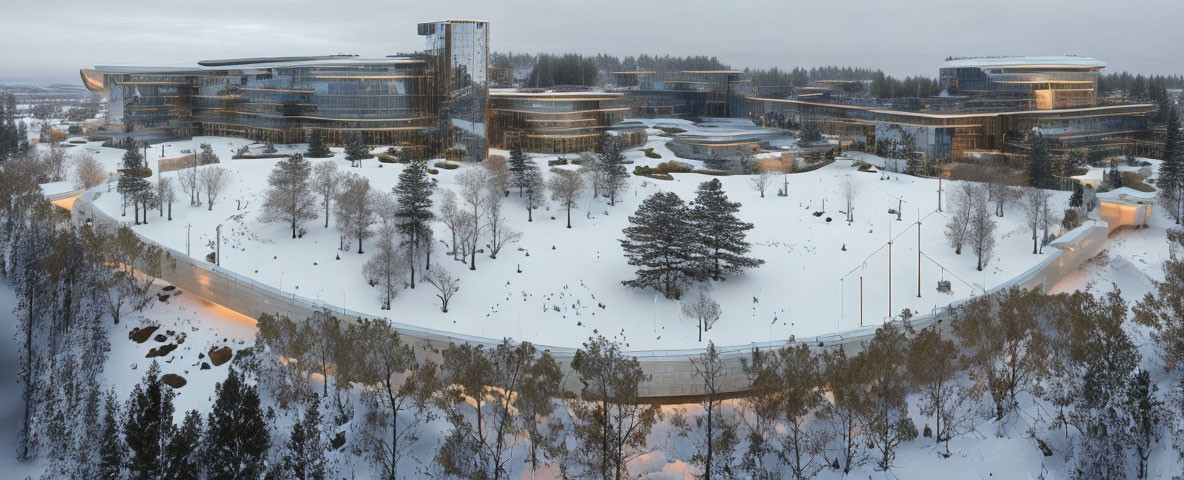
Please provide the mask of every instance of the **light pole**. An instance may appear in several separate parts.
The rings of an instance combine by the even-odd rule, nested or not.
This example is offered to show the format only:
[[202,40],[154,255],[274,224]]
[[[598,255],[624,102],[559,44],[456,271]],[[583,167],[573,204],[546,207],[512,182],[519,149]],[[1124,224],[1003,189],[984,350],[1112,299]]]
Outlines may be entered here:
[[220,253],[220,239],[221,229],[223,225],[219,224],[216,228],[216,241],[215,264],[220,267],[221,256]]
[[186,247],[186,255],[191,257],[190,248],[190,234],[192,225],[189,223],[187,223],[186,228],[187,228]]

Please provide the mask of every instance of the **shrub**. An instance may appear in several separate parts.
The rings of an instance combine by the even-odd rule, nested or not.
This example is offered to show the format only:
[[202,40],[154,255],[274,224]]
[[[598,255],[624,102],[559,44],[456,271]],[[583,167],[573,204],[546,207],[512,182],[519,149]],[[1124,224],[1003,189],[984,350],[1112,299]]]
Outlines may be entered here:
[[1065,210],[1061,225],[1067,231],[1076,228],[1082,224],[1083,219],[1076,208],[1069,208]]
[[439,174],[439,170],[438,170],[434,168],[429,168],[427,170],[429,174],[435,175]]
[[566,158],[562,158],[562,157],[557,159],[548,161],[548,166],[567,165],[569,164],[569,162]]
[[642,150],[647,158],[658,159],[662,158],[660,154],[656,153],[653,148],[646,148]]
[[449,161],[438,161],[433,166],[437,168],[440,168],[448,170],[453,170],[459,168],[459,164]]

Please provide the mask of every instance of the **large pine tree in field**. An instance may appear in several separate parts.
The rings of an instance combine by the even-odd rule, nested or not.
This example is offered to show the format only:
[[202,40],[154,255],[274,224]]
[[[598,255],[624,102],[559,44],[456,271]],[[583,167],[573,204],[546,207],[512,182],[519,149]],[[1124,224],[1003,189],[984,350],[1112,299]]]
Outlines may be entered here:
[[753,229],[753,224],[741,221],[736,215],[742,204],[729,201],[718,178],[700,184],[696,194],[696,199],[692,202],[691,217],[696,243],[701,250],[699,254],[703,261],[702,267],[706,274],[715,280],[722,280],[725,274],[734,273],[746,268],[758,267],[765,261],[745,256],[750,251],[750,245],[745,239],[747,231]]
[[261,221],[268,222],[283,222],[290,223],[292,238],[297,238],[298,227],[306,221],[317,218],[314,198],[310,181],[311,165],[301,154],[295,154],[276,163],[268,178],[269,187],[266,193]]
[[[415,266],[421,248],[432,239],[431,223],[435,216],[432,209],[432,196],[436,185],[428,176],[424,162],[411,162],[400,174],[398,184],[392,190],[398,201],[395,213],[398,231],[403,238],[403,244],[410,252],[410,287],[415,288],[416,270]],[[430,260],[425,268],[430,268]]]
[[526,172],[528,168],[528,158],[522,150],[520,142],[515,141],[511,149],[509,155],[508,168],[511,178],[511,186],[519,188],[519,196],[521,197],[527,184]]
[[681,284],[690,279],[698,278],[700,274],[698,267],[700,260],[696,253],[693,226],[690,220],[690,209],[674,192],[658,192],[644,200],[634,215],[629,218],[631,225],[623,230],[626,238],[620,241],[630,265],[638,266],[635,279],[621,282],[625,285],[636,288],[654,287],[668,298],[678,299],[681,294]]

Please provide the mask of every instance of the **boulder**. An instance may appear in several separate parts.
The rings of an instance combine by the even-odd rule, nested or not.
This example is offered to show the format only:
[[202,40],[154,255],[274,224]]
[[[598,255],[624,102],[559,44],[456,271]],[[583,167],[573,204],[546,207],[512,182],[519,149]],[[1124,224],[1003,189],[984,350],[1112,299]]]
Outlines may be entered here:
[[187,380],[185,378],[175,374],[169,373],[161,376],[161,381],[167,385],[175,389],[179,389],[187,384]]
[[153,337],[156,342],[160,342],[162,343],[166,341],[167,341],[168,337],[166,335],[162,334],[158,334]]
[[129,334],[129,339],[138,343],[145,343],[159,327],[157,326],[148,326],[143,328],[134,328]]
[[210,362],[215,366],[219,366],[229,361],[232,357],[232,350],[226,346],[220,347],[222,348],[213,349],[209,352]]

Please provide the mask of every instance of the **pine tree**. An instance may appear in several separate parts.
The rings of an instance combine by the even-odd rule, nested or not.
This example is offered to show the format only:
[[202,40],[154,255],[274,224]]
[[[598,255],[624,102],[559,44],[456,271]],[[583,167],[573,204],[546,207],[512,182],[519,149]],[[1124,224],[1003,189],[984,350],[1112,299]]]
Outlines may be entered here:
[[1028,167],[1027,172],[1029,185],[1033,187],[1042,188],[1050,188],[1052,185],[1052,168],[1050,155],[1047,141],[1039,129],[1033,128],[1029,135],[1030,151],[1028,157]]
[[351,161],[351,166],[360,168],[362,160],[371,157],[370,153],[364,142],[363,135],[359,132],[353,131],[345,134],[345,147],[346,159]]
[[625,186],[629,175],[626,165],[626,161],[623,154],[621,141],[615,137],[606,135],[602,143],[600,155],[600,163],[599,167],[602,171],[604,182],[602,186],[602,192],[608,195],[610,199],[610,205],[615,205],[615,198]]
[[1177,224],[1181,224],[1181,217],[1184,212],[1184,133],[1180,129],[1180,123],[1178,110],[1172,107],[1167,114],[1166,129],[1163,156],[1159,171],[1159,185],[1170,213],[1175,219]]
[[199,456],[202,433],[202,422],[200,414],[195,410],[190,410],[186,415],[180,428],[176,430],[165,450],[166,474],[165,479],[172,480],[198,480],[200,472]]
[[530,162],[523,173],[522,188],[525,193],[525,202],[528,212],[528,222],[533,222],[533,210],[542,206],[545,201],[546,185],[541,170],[537,164]]
[[305,156],[312,158],[327,158],[332,156],[332,153],[328,146],[324,140],[322,131],[318,129],[313,129],[308,136],[308,149]]
[[750,251],[750,246],[745,239],[747,231],[753,229],[753,224],[741,221],[736,215],[741,205],[739,202],[730,202],[722,189],[722,184],[717,178],[700,184],[696,192],[696,199],[692,202],[690,215],[693,230],[697,235],[691,242],[701,249],[697,256],[703,260],[702,268],[705,272],[704,276],[708,276],[715,280],[724,280],[724,275],[759,266],[765,261],[744,256]]
[[103,441],[99,448],[99,462],[97,474],[101,480],[115,480],[124,478],[124,466],[126,462],[126,446],[123,440],[123,434],[120,422],[120,408],[114,392],[109,392],[106,396],[104,407],[103,428],[102,433]]
[[282,221],[290,224],[292,238],[297,238],[297,230],[305,221],[317,218],[314,198],[310,181],[311,165],[301,154],[294,154],[289,157],[278,161],[268,177],[269,186],[263,205],[264,212],[260,219],[264,222]]
[[160,380],[160,365],[154,361],[140,384],[135,385],[128,404],[124,429],[127,446],[131,453],[128,469],[130,478],[146,480],[162,478],[165,472],[164,450],[169,443],[175,430],[172,421],[174,392]]
[[263,474],[270,438],[260,399],[255,387],[244,383],[243,378],[232,366],[225,381],[215,386],[215,402],[208,416],[204,450],[205,469],[209,478],[258,478]]
[[510,152],[509,165],[509,170],[511,177],[511,186],[519,188],[519,192],[520,198],[523,194],[526,186],[526,173],[528,166],[533,164],[522,151],[520,142],[515,142]]
[[[397,207],[394,213],[398,230],[403,239],[402,245],[408,250],[410,259],[410,287],[415,289],[416,273],[416,265],[421,249],[428,247],[433,237],[431,223],[435,217],[432,209],[435,184],[433,180],[429,179],[424,162],[412,162],[400,173],[398,182],[392,191],[397,199]],[[425,267],[430,269],[430,257]]]
[[1126,390],[1127,395],[1123,404],[1124,413],[1128,416],[1125,424],[1129,425],[1127,434],[1132,441],[1136,456],[1137,466],[1136,470],[1137,478],[1142,479],[1148,478],[1148,462],[1154,443],[1159,442],[1161,425],[1165,420],[1165,412],[1162,401],[1156,397],[1157,386],[1151,382],[1149,371],[1140,369],[1136,374],[1131,377]]
[[284,453],[275,473],[277,478],[306,480],[318,480],[326,478],[327,465],[320,423],[321,419],[318,403],[314,401],[309,401],[303,416],[293,423],[289,439],[285,446]]
[[622,231],[627,238],[620,241],[630,265],[638,266],[635,279],[623,281],[624,285],[636,288],[653,287],[668,298],[678,299],[681,295],[681,284],[690,279],[696,279],[701,276],[700,265],[702,260],[697,256],[693,226],[689,219],[690,211],[684,202],[674,192],[658,192],[644,200],[634,215],[629,218],[631,224]]
[[[134,207],[134,222],[137,226],[140,222],[140,207],[145,200],[145,196],[151,191],[152,185],[145,178],[151,175],[151,171],[145,166],[143,157],[133,143],[123,156],[120,170],[121,174],[117,183],[117,190],[123,197],[124,209],[129,201]],[[145,223],[147,220],[147,204],[144,208]]]
[[208,165],[217,163],[221,163],[219,157],[214,153],[211,145],[204,143],[200,145],[199,164],[202,165]]

